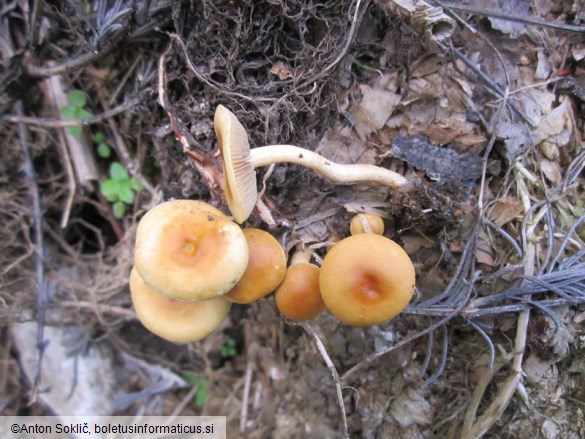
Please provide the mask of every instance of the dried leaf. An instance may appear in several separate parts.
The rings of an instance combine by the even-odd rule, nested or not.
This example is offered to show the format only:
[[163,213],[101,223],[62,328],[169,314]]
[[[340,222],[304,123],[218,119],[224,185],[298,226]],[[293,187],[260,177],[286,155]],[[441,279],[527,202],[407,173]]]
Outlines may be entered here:
[[434,73],[438,73],[444,65],[444,60],[440,57],[435,55],[433,56],[425,56],[421,62],[420,60],[414,63],[416,66],[412,72],[411,77],[416,78],[424,77]]
[[489,236],[485,230],[480,230],[478,238],[477,248],[476,246],[475,251],[475,259],[478,264],[483,264],[489,267],[493,267],[495,264],[495,253],[493,248],[490,242]]
[[354,127],[360,139],[365,140],[367,136],[373,132],[381,129],[394,111],[396,107],[401,101],[401,95],[379,89],[375,89],[366,85],[361,85],[362,99],[359,105],[350,111],[356,122]]
[[453,141],[453,147],[460,152],[469,152],[478,153],[483,150],[486,145],[488,140],[486,136],[482,134],[475,134],[472,133],[468,134],[464,134],[456,137]]
[[544,360],[535,354],[531,354],[524,363],[523,367],[524,373],[528,382],[534,384],[539,383],[543,383],[546,379],[546,375],[550,373],[550,369],[553,363],[553,362]]
[[[535,126],[538,126],[542,118],[550,112],[556,99],[555,95],[547,90],[543,90],[534,88],[520,94],[524,107],[524,111]],[[522,80],[525,83],[530,84],[534,82],[534,74],[533,70],[523,69],[520,71],[524,74]]]
[[426,425],[430,424],[432,420],[433,408],[429,402],[418,389],[410,388],[405,391],[399,393],[395,398],[390,408],[390,412],[393,418],[403,427],[408,427],[415,424]]
[[560,165],[557,161],[553,161],[542,159],[540,162],[540,166],[543,173],[547,179],[551,182],[555,184],[559,184],[562,180],[562,169]]
[[[563,132],[568,130],[570,122],[570,115],[568,105],[568,99],[565,99],[560,105],[545,115],[539,123],[535,133],[535,143],[539,143],[554,136],[558,136],[565,133]],[[562,136],[566,138],[567,143],[569,138],[566,136]],[[558,139],[558,140],[563,141],[563,139]]]
[[375,150],[359,140],[350,128],[346,128],[335,132],[328,132],[319,143],[315,151],[320,154],[335,162],[344,163],[359,163],[374,164],[376,160],[376,154]]
[[523,207],[521,203],[516,197],[507,196],[499,199],[489,213],[489,217],[497,226],[501,227],[521,215],[523,211]]
[[431,142],[441,145],[445,145],[450,142],[461,133],[461,127],[448,124],[442,122],[431,125],[425,132],[425,133]]
[[539,146],[539,148],[545,157],[550,160],[558,160],[560,157],[560,151],[558,145],[554,143],[547,141],[543,141]]
[[551,72],[551,66],[548,58],[545,54],[541,49],[537,54],[537,58],[538,60],[536,69],[535,74],[535,79],[546,80],[550,76]]
[[477,246],[475,251],[476,263],[483,264],[492,268],[495,264],[494,255],[493,250],[491,246],[484,242],[480,242]]
[[[114,411],[113,402],[116,394],[119,390],[116,384],[113,360],[111,349],[105,343],[95,344],[90,343],[83,352],[71,352],[68,340],[72,331],[78,340],[83,331],[79,328],[65,325],[61,326],[44,326],[44,339],[47,343],[41,365],[41,390],[38,398],[50,411],[57,415],[111,415]],[[38,325],[34,320],[22,323],[14,323],[12,330],[14,345],[19,355],[20,365],[29,382],[34,382],[38,356],[37,347]]]
[[409,234],[401,237],[402,245],[407,254],[411,255],[424,248],[432,248],[438,245],[430,239],[417,234]]
[[573,48],[572,53],[573,59],[578,62],[584,59],[585,59],[585,48],[583,47]]
[[[489,9],[507,13],[518,16],[529,16],[530,12],[530,2],[522,1],[515,1],[511,2],[506,0],[490,0],[482,2],[482,7]],[[491,17],[487,17],[492,27],[513,38],[517,38],[527,32],[526,27],[523,23]]]
[[413,125],[412,121],[407,115],[403,113],[399,113],[391,116],[386,123],[386,126],[393,129],[404,128],[408,131],[410,131]]
[[509,122],[505,122],[498,125],[497,130],[497,137],[505,143],[505,151],[504,155],[508,163],[513,163],[516,158],[523,152],[524,145],[531,143],[529,138],[524,128]]

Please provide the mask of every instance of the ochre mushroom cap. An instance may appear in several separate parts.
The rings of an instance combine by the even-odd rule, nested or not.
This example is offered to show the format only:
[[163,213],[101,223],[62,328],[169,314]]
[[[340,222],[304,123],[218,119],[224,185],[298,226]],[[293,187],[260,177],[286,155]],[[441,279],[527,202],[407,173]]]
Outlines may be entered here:
[[328,310],[343,323],[356,326],[368,326],[382,323],[398,315],[409,303],[413,295],[415,283],[415,272],[413,264],[404,250],[393,241],[383,236],[372,234],[359,234],[343,239],[332,247],[325,257],[321,269],[319,282],[322,298]]
[[169,299],[148,286],[142,279],[134,267],[130,276],[130,289],[133,304],[138,317],[144,326],[153,333],[172,342],[183,343],[201,340],[217,329],[227,316],[232,304],[222,296],[210,300],[199,302],[179,301]]
[[384,231],[384,223],[381,217],[377,215],[366,213],[358,213],[351,219],[350,226],[350,231],[351,235],[354,235],[362,233],[373,233],[379,235],[383,235]]
[[312,319],[316,317],[325,309],[325,305],[321,297],[319,286],[319,267],[310,263],[302,262],[291,265],[287,270],[283,281],[276,291],[275,296],[276,305],[281,313],[290,319],[299,321]]
[[245,236],[238,225],[228,219],[223,213],[206,203],[190,200],[176,200],[163,203],[149,210],[142,219],[137,229],[135,249],[135,266],[142,279],[152,288],[171,299],[200,301],[214,298],[225,293],[233,287],[243,275],[248,263],[248,248]]
[[223,169],[225,190],[228,206],[236,222],[242,223],[249,217],[256,203],[257,196],[256,173],[250,159],[250,147],[247,132],[233,113],[220,104],[216,110],[214,118],[214,127],[223,160]]
[[225,295],[229,300],[241,304],[247,304],[256,301],[274,291],[283,280],[286,272],[286,256],[284,250],[280,244],[272,235],[265,231],[254,228],[246,228],[242,229],[248,243],[249,255],[249,261],[245,272],[234,288],[233,288]]

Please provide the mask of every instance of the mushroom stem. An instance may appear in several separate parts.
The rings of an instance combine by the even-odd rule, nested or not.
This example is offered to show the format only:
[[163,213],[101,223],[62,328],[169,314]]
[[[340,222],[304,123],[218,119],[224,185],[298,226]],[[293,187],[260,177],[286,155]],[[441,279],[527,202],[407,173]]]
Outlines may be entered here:
[[377,166],[366,164],[340,164],[333,162],[314,152],[303,148],[291,145],[270,145],[251,149],[249,159],[253,168],[269,165],[275,163],[292,163],[309,168],[335,183],[342,184],[354,184],[364,182],[372,182],[393,188],[398,188],[407,184],[408,180],[404,177],[397,173]]

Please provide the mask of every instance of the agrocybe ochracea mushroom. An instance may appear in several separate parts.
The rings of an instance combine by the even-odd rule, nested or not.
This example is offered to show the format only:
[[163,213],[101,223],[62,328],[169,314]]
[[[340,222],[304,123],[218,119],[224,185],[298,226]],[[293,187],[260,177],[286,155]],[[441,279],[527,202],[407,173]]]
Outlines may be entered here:
[[395,317],[404,310],[413,296],[415,285],[415,271],[414,266],[408,255],[398,244],[386,237],[372,233],[359,233],[341,240],[332,247],[324,258],[319,277],[319,284],[322,298],[328,310],[343,323],[355,326],[369,326],[383,323]]
[[188,342],[200,340],[218,328],[228,314],[232,304],[224,295],[237,284],[247,269],[249,258],[248,242],[241,228],[220,211],[207,203],[191,200],[174,200],[162,203],[149,210],[141,220],[137,229],[134,258],[135,264],[130,277],[130,287],[133,304],[139,318],[146,328],[161,337],[174,342]]
[[187,342],[200,340],[216,330],[228,314],[233,302],[247,305],[274,291],[281,284],[286,272],[286,255],[280,243],[271,235],[263,230],[252,228],[243,229],[220,211],[207,203],[191,200],[174,200],[159,204],[147,212],[138,225],[135,244],[134,267],[130,276],[130,286],[132,301],[138,317],[147,329],[161,337],[174,342]]
[[355,235],[365,233],[373,233],[377,235],[383,235],[385,227],[383,219],[379,216],[374,214],[366,213],[358,213],[352,217],[350,224],[350,234]]
[[249,252],[246,238],[240,227],[220,211],[207,203],[191,200],[174,200],[162,203],[149,210],[141,220],[137,229],[135,248],[135,268],[147,285],[171,299],[199,301],[211,299],[224,294],[236,285],[248,266]]
[[[189,200],[176,200],[162,203],[145,214],[137,229],[135,252],[135,265],[131,275],[130,288],[137,315],[147,328],[159,336],[175,342],[186,342],[199,340],[217,329],[229,312],[232,303],[251,303],[277,289],[277,307],[290,318],[302,320],[316,317],[326,306],[342,322],[355,325],[375,324],[391,318],[403,309],[411,298],[414,281],[414,270],[405,269],[399,284],[404,284],[403,292],[390,301],[389,295],[376,289],[385,290],[388,284],[369,271],[364,274],[349,275],[351,269],[357,269],[347,263],[340,276],[345,285],[332,287],[350,296],[346,298],[332,294],[328,279],[337,275],[328,275],[331,257],[327,254],[322,269],[304,262],[294,263],[286,271],[286,257],[280,244],[266,232],[256,229],[242,229],[221,212],[204,202]],[[291,145],[274,145],[250,149],[247,133],[235,116],[224,107],[218,106],[215,115],[214,124],[223,159],[225,188],[228,205],[236,221],[241,223],[248,218],[257,201],[255,168],[275,163],[289,162],[307,167],[337,183],[344,184],[371,182],[394,188],[403,187],[408,181],[397,173],[371,165],[356,164],[342,165],[330,161],[313,152]],[[389,303],[391,312],[379,313],[372,317],[365,317],[364,308]],[[346,292],[356,286],[356,282],[365,282],[364,300],[356,299],[356,293]],[[340,310],[338,302],[352,301],[357,317]],[[359,220],[365,232],[374,231],[377,227],[369,225],[364,217]],[[373,258],[365,253],[364,260],[396,255],[394,250]],[[312,303],[308,308],[300,306],[300,302]],[[334,247],[329,254],[343,253]]]
[[248,265],[243,275],[238,282],[225,296],[230,301],[241,304],[248,304],[254,302],[271,293],[280,285],[285,276],[287,259],[284,250],[280,244],[272,235],[265,231],[255,228],[244,228],[243,232],[247,241],[249,253],[249,260]]
[[398,188],[404,186],[408,181],[398,173],[377,166],[365,164],[337,164],[312,151],[291,145],[273,145],[250,148],[247,131],[232,112],[220,104],[215,111],[214,126],[223,160],[224,180],[227,203],[234,218],[238,223],[244,222],[249,216],[257,201],[257,192],[255,168],[278,163],[292,163],[309,168],[332,181],[339,184],[353,184],[365,182],[375,183],[392,188]]
[[294,253],[283,281],[275,292],[275,303],[280,312],[289,319],[300,321],[313,319],[326,309],[320,293],[319,284],[319,278],[320,268],[310,262],[312,255],[312,251],[299,249]]

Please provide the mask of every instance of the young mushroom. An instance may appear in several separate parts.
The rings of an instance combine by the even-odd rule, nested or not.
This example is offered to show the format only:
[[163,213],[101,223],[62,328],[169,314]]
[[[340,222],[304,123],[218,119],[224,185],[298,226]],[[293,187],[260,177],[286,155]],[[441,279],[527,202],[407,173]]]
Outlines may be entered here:
[[335,183],[344,184],[354,184],[364,182],[376,183],[393,188],[398,188],[405,185],[408,181],[398,173],[377,166],[365,164],[337,164],[312,151],[291,145],[276,145],[264,146],[250,149],[248,137],[246,130],[233,113],[220,104],[215,111],[214,126],[223,160],[224,179],[227,202],[230,210],[236,222],[241,223],[249,217],[256,203],[257,195],[256,177],[255,168],[277,163],[294,163],[311,169]]
[[277,307],[282,314],[291,319],[299,321],[308,320],[315,318],[325,309],[325,305],[321,297],[319,286],[319,267],[310,263],[311,253],[307,251],[297,251],[291,259],[291,263],[286,272],[285,278],[275,292],[275,300]]
[[226,293],[225,297],[234,302],[241,304],[247,304],[256,301],[274,291],[282,281],[285,275],[286,269],[286,256],[284,250],[280,244],[272,235],[265,231],[254,228],[247,228],[242,229],[248,244],[249,254],[249,260],[248,265],[243,275],[238,282],[231,290]]
[[377,215],[366,213],[357,213],[352,219],[350,223],[350,231],[351,235],[354,235],[364,233],[373,233],[379,235],[383,235],[384,231],[384,223],[381,217]]
[[248,264],[249,255],[247,241],[239,226],[227,218],[224,214],[207,203],[190,200],[173,200],[157,205],[146,213],[138,225],[135,246],[135,266],[142,279],[152,288],[171,299],[200,301],[214,298],[225,293],[233,287],[242,276]]
[[193,302],[172,300],[160,294],[145,283],[134,267],[130,276],[130,288],[133,305],[139,319],[145,327],[153,333],[167,340],[178,343],[184,343],[201,340],[217,329],[227,316],[232,304],[228,300],[221,296],[207,301]]
[[332,247],[324,258],[320,273],[319,282],[322,297],[328,310],[343,323],[355,326],[367,326],[379,324],[391,319],[400,313],[409,303],[413,295],[415,283],[415,271],[411,260],[401,247],[393,241],[383,236],[372,234],[358,234],[342,240]]

